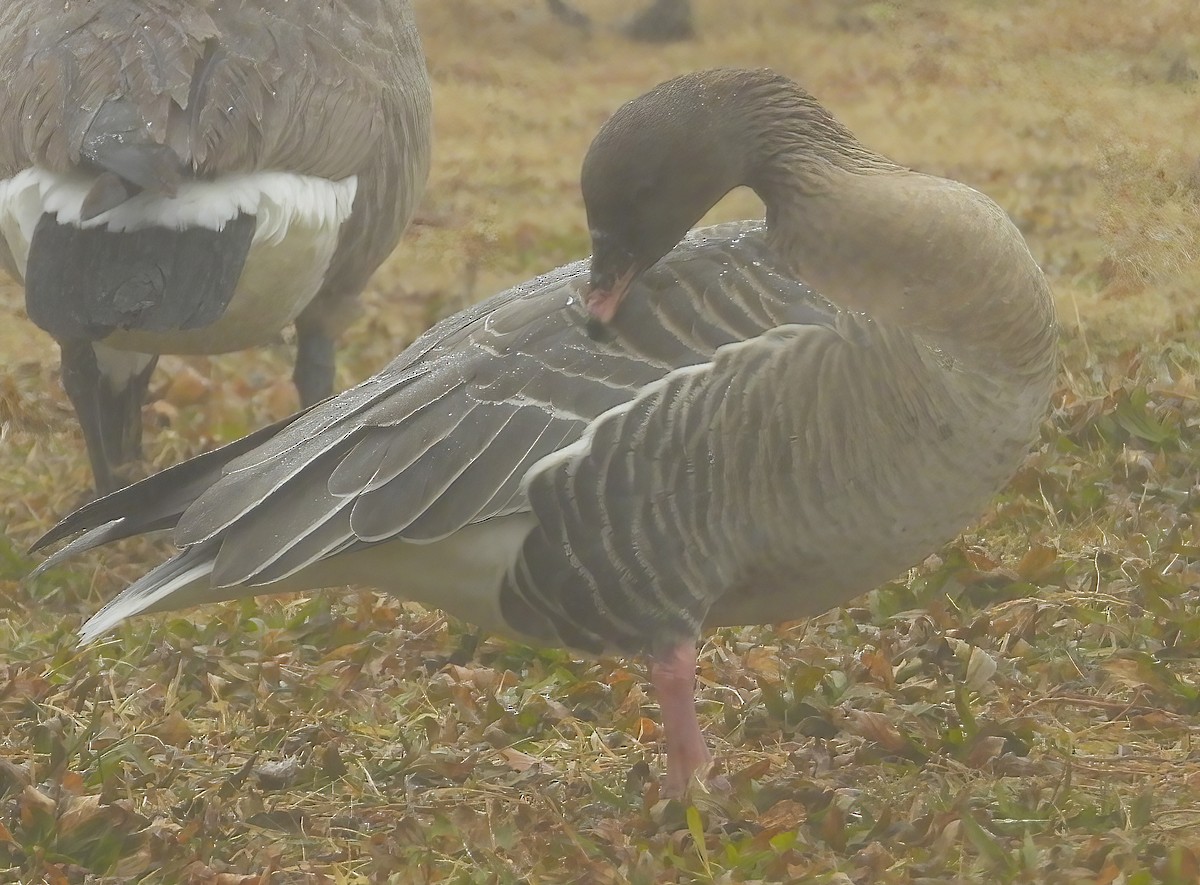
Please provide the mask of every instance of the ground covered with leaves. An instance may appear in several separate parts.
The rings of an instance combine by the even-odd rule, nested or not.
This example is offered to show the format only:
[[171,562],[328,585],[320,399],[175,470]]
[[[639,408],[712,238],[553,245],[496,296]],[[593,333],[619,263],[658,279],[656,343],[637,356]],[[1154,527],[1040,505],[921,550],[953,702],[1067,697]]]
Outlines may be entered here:
[[[1104,9],[1080,0],[1024,4],[696,0],[699,41],[663,47],[637,46],[599,28],[586,40],[549,15],[540,0],[418,0],[436,92],[437,143],[430,191],[411,233],[374,282],[342,354],[343,384],[373,372],[433,320],[507,284],[586,253],[587,235],[577,190],[578,163],[592,133],[617,104],[676,72],[721,64],[771,65],[803,81],[870,144],[909,165],[964,180],[990,193],[1012,213],[1052,281],[1063,320],[1063,372],[1052,410],[1029,462],[980,523],[958,541],[852,606],[803,623],[715,632],[702,646],[698,698],[722,777],[685,803],[662,800],[659,714],[641,662],[581,659],[482,638],[439,614],[359,591],[254,600],[136,621],[87,651],[74,648],[74,631],[85,616],[167,552],[164,540],[129,541],[28,582],[27,545],[82,496],[87,461],[58,381],[54,347],[23,318],[19,289],[0,293],[0,524],[0,881],[603,883],[782,882],[853,883],[1191,883],[1200,879],[1200,303],[1200,12],[1167,0]],[[146,415],[149,459],[161,467],[291,411],[288,343],[261,352],[214,359],[165,359]],[[754,199],[741,193],[716,208],[713,219],[754,215]],[[579,2],[603,21],[642,3]]]

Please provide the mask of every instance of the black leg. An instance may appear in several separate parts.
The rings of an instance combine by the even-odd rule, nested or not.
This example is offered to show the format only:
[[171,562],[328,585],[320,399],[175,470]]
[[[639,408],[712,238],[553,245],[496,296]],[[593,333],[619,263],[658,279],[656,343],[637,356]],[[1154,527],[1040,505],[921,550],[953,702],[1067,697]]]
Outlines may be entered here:
[[293,376],[293,380],[298,392],[301,406],[306,407],[326,398],[333,394],[336,362],[334,339],[321,324],[309,321],[303,315],[296,321],[297,341],[297,353]]
[[105,449],[98,393],[101,378],[94,351],[90,342],[82,340],[59,342],[61,354],[61,375],[65,390],[74,408],[83,434],[97,492],[103,494],[117,487]]
[[122,377],[106,377],[91,341],[76,339],[59,342],[62,358],[61,371],[64,387],[77,415],[83,433],[97,492],[102,495],[122,487],[126,482],[114,469],[140,457],[142,428],[141,410],[157,358],[153,356],[146,365]]
[[101,413],[101,425],[104,432],[105,451],[112,465],[122,465],[142,458],[142,408],[146,399],[150,380],[159,358],[155,354],[146,365],[123,381],[108,377],[101,365],[101,379],[98,390]]

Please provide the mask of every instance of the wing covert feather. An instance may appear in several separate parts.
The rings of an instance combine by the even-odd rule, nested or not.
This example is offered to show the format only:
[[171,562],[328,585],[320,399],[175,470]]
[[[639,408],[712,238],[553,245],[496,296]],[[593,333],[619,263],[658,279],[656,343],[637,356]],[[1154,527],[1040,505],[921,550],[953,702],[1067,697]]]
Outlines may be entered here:
[[[291,543],[279,561],[292,564],[348,547],[395,538],[428,542],[475,522],[530,508],[522,482],[529,469],[580,438],[591,422],[680,369],[707,365],[716,349],[788,319],[825,323],[832,310],[800,285],[767,268],[739,275],[727,249],[726,238],[737,233],[739,262],[770,260],[759,224],[740,224],[697,232],[645,277],[605,340],[592,340],[580,301],[588,268],[583,261],[516,287],[432,328],[378,375],[297,420],[260,449],[244,456],[194,504],[178,528],[177,542],[190,543],[222,535],[220,577],[275,574],[261,534],[243,530],[256,524],[289,527],[283,536],[312,529],[312,535]],[[637,424],[622,424],[628,438],[615,439],[602,474],[613,496],[634,496],[639,479],[632,449],[652,447],[649,437],[658,413],[647,399],[636,401]],[[574,488],[558,510],[577,533],[605,518],[603,509],[572,513],[570,503],[588,497]],[[692,438],[706,429],[695,415],[672,404],[680,414],[679,431]],[[739,301],[714,311],[718,324],[699,319],[716,301]],[[683,280],[700,294],[698,302],[677,290]],[[596,433],[612,433],[617,426],[602,421]],[[630,563],[628,567],[644,574],[648,564]],[[630,525],[611,526],[626,534]]]

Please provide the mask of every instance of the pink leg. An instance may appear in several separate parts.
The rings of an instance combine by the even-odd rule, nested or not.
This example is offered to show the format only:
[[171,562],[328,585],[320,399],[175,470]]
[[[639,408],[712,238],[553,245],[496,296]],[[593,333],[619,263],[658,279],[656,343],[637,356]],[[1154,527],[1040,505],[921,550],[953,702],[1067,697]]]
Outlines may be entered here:
[[664,787],[665,794],[670,797],[679,797],[683,795],[693,776],[704,777],[712,759],[696,715],[695,688],[695,675],[697,660],[697,651],[695,642],[685,642],[652,659],[650,667],[651,680],[658,696],[667,748],[667,769]]

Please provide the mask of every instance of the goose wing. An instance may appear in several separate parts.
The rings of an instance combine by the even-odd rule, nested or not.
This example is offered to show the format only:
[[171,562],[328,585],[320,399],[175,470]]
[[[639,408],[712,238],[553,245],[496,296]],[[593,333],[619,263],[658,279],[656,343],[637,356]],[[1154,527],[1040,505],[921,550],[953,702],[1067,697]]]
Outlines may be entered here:
[[337,552],[393,539],[425,543],[449,536],[466,525],[530,508],[523,481],[531,466],[578,440],[592,421],[683,367],[706,365],[721,346],[750,339],[784,323],[825,321],[836,312],[801,285],[772,268],[759,225],[737,225],[697,232],[643,279],[642,289],[601,341],[591,338],[579,297],[586,283],[587,265],[582,261],[517,287],[433,327],[380,374],[296,419],[263,444],[227,463],[223,476],[201,494],[177,522],[175,540],[182,547],[220,539],[212,580],[215,585],[270,583]]

